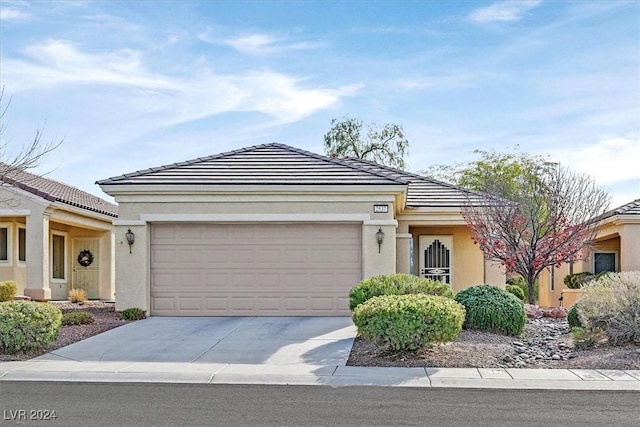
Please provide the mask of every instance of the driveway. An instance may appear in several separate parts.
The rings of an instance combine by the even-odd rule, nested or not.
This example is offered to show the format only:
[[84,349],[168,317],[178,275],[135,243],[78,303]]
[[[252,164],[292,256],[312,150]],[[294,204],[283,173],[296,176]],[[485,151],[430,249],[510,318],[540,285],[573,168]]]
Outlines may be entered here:
[[345,366],[356,332],[350,317],[152,317],[122,326],[39,357],[35,360],[61,361],[66,360],[85,362],[155,362],[287,365],[293,364]]

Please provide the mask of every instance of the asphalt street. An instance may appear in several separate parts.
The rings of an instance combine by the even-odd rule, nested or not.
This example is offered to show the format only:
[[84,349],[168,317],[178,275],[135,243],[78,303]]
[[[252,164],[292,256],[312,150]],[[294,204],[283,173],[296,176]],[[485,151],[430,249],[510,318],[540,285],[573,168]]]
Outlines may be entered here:
[[640,394],[636,392],[613,391],[541,390],[437,389],[389,387],[355,387],[297,386],[103,383],[40,382],[0,382],[0,424],[30,426],[304,426],[571,426],[640,426]]

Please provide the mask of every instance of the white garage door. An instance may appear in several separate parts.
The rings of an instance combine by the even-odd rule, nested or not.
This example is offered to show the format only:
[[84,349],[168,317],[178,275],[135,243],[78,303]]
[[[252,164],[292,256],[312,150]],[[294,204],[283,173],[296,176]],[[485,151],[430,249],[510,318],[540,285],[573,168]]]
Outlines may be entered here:
[[361,226],[357,224],[151,224],[151,314],[163,316],[243,316],[247,315],[318,316],[348,315],[348,292],[361,278]]

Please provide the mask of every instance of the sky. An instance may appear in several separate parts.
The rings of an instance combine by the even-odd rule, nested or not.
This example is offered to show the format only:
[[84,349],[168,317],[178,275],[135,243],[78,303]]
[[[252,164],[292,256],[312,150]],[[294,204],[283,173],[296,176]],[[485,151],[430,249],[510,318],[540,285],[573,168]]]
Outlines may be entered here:
[[45,141],[65,140],[34,171],[110,200],[94,181],[135,171],[273,141],[320,153],[332,119],[357,118],[366,125],[400,124],[410,142],[408,169],[417,172],[438,164],[450,164],[477,159],[474,150],[513,151],[514,146],[527,153],[545,155],[593,178],[612,195],[612,208],[640,198],[640,1],[333,1],[0,1],[0,83],[4,88],[3,108],[12,100],[3,121],[2,143],[8,147],[7,157],[42,129]]

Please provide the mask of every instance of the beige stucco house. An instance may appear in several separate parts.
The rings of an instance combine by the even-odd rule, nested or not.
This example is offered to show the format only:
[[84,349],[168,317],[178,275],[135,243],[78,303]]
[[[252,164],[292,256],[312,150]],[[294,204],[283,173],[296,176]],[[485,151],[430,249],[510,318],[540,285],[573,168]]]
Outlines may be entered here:
[[540,277],[539,305],[544,306],[561,306],[570,307],[581,293],[577,290],[567,289],[563,281],[566,275],[571,273],[590,272],[595,274],[605,271],[640,271],[640,198],[607,212],[600,217],[597,223],[597,233],[593,248],[584,260],[554,268],[542,273]]
[[448,184],[361,160],[330,158],[284,145],[273,143],[243,149],[109,178],[98,182],[103,191],[115,198],[119,206],[118,218],[114,220],[116,272],[116,309],[139,307],[149,311],[151,315],[300,315],[305,316],[348,315],[348,291],[363,278],[383,273],[402,272],[435,278],[449,283],[455,291],[484,282],[504,286],[504,274],[499,267],[489,264],[472,241],[460,212],[460,205],[469,198],[478,196]]
[[74,187],[26,172],[10,171],[5,164],[0,163],[0,234],[0,281],[12,280],[18,282],[18,295],[25,295],[37,300],[67,300],[69,290],[75,288],[84,289],[90,299],[114,300],[114,268],[112,222],[117,215],[117,206]]

